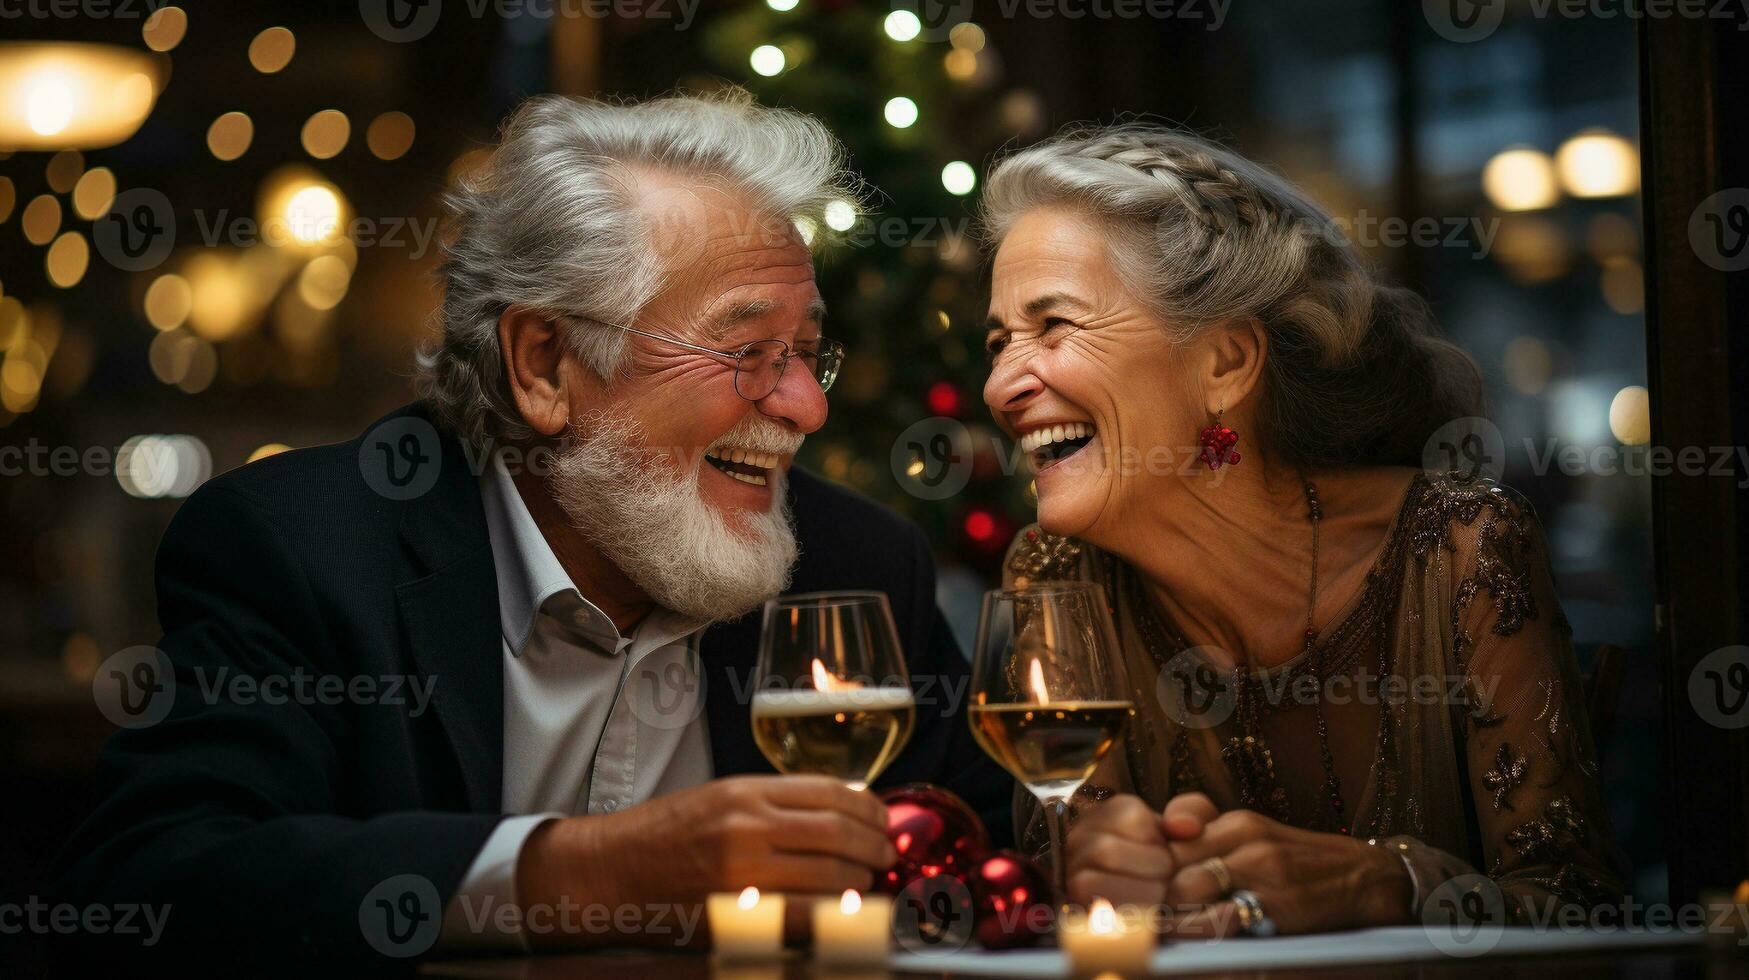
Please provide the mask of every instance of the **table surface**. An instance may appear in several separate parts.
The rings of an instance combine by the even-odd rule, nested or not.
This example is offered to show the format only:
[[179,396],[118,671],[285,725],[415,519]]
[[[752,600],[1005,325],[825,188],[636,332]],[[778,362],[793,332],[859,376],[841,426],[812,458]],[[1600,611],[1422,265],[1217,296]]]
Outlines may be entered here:
[[[1749,959],[1694,946],[1677,949],[1637,950],[1578,955],[1503,956],[1469,960],[1425,961],[1395,965],[1376,965],[1310,969],[1275,969],[1206,974],[1173,974],[1179,976],[1270,978],[1378,978],[1408,975],[1427,978],[1466,978],[1532,975],[1539,978],[1622,977],[1670,977],[1721,978],[1749,976]],[[820,973],[803,955],[791,954],[783,963],[762,967],[724,967],[703,954],[595,953],[432,962],[419,969],[422,976],[480,980],[554,980],[634,975],[643,980],[795,980],[827,975],[847,980],[926,975],[877,972],[850,975]]]

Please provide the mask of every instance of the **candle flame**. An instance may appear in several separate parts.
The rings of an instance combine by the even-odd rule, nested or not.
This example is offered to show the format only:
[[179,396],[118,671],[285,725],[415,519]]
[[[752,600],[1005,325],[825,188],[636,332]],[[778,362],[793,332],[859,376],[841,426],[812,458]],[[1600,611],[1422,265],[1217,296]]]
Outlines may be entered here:
[[815,690],[823,692],[857,690],[861,686],[854,682],[842,680],[828,670],[820,660],[816,658],[812,662],[811,671]]
[[1088,925],[1090,932],[1103,935],[1115,932],[1117,925],[1115,909],[1109,901],[1102,898],[1095,901],[1090,910],[1088,921]]
[[1050,702],[1048,690],[1045,683],[1041,661],[1035,658],[1031,663],[1030,678],[1031,686],[1038,703],[1043,704]]
[[739,895],[737,899],[737,907],[743,910],[751,910],[758,904],[760,897],[759,889],[748,885]]
[[847,915],[855,914],[860,910],[862,903],[859,894],[853,889],[847,889],[841,897],[840,908],[841,913]]

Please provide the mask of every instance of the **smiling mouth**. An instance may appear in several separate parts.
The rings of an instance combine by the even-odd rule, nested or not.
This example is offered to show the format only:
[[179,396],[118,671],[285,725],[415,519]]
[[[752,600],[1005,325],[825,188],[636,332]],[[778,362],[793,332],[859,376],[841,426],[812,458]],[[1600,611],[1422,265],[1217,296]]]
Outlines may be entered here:
[[1029,455],[1036,467],[1043,468],[1074,455],[1087,446],[1097,433],[1094,424],[1077,422],[1046,426],[1023,435],[1020,439],[1020,448]]
[[776,454],[731,447],[721,447],[705,451],[706,461],[724,473],[742,482],[757,486],[767,486],[782,458]]

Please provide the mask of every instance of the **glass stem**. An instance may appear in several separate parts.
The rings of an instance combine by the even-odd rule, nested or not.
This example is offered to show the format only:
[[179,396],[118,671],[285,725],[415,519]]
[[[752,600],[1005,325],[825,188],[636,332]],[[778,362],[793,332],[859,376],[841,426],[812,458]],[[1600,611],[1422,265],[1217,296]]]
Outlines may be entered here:
[[1068,901],[1066,878],[1066,855],[1064,851],[1064,836],[1068,802],[1062,797],[1054,797],[1044,802],[1044,808],[1051,856],[1052,876],[1055,902],[1059,907]]

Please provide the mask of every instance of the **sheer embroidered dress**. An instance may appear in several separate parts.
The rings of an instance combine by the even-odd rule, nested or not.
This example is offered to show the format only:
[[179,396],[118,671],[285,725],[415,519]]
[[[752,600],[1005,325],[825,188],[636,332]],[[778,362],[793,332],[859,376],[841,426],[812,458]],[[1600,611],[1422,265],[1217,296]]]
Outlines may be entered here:
[[[1531,922],[1558,906],[1595,907],[1622,895],[1567,623],[1557,603],[1541,530],[1527,502],[1512,491],[1488,482],[1459,483],[1417,476],[1411,484],[1366,584],[1309,651],[1279,666],[1249,676],[1262,706],[1256,722],[1275,762],[1277,817],[1295,826],[1372,838],[1405,853],[1415,874],[1419,901],[1456,875],[1484,873],[1500,887],[1512,919]],[[1110,754],[1076,802],[1132,791],[1157,809],[1176,793],[1200,790],[1224,810],[1241,807],[1245,793],[1223,760],[1222,747],[1238,733],[1236,717],[1210,724],[1168,706],[1198,697],[1196,680],[1222,671],[1226,683],[1202,692],[1235,690],[1233,671],[1188,644],[1126,563],[1096,548],[1031,527],[1018,535],[1005,563],[1006,583],[1076,578],[1102,583],[1113,610],[1136,713],[1122,751]],[[1042,821],[1028,794],[1015,798],[1022,839],[1035,853],[1045,848]],[[1341,808],[1332,805],[1329,772],[1340,787]]]

